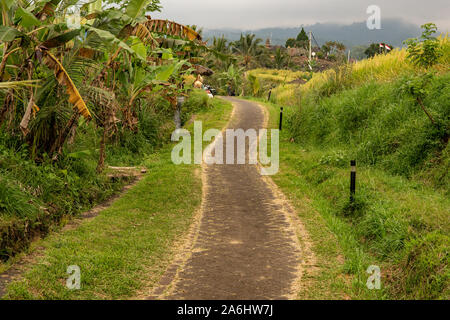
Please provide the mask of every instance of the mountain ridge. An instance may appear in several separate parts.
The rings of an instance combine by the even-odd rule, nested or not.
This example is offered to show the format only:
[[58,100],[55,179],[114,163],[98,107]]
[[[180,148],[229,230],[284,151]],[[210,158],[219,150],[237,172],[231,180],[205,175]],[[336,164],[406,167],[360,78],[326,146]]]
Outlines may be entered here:
[[[312,31],[315,38],[320,46],[331,40],[342,42],[348,47],[367,45],[376,42],[385,42],[397,47],[401,47],[406,39],[419,36],[421,34],[419,26],[411,23],[396,19],[383,19],[381,30],[369,30],[366,25],[366,22],[355,22],[351,24],[329,23],[319,23],[303,26],[307,32]],[[203,33],[205,39],[210,39],[224,35],[228,40],[233,41],[238,40],[242,33],[253,33],[264,41],[270,37],[272,45],[285,45],[287,38],[295,38],[302,28],[301,27],[278,27],[249,30],[225,28],[212,29],[204,28]]]

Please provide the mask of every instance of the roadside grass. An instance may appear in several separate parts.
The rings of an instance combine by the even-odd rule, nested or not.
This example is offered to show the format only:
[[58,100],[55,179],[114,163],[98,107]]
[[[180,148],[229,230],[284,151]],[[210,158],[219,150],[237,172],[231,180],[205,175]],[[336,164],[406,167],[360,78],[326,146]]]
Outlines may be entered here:
[[[356,206],[349,204],[349,159],[338,147],[303,144],[291,142],[291,135],[287,127],[280,136],[280,173],[272,178],[291,200],[298,211],[301,219],[305,224],[314,244],[313,250],[317,256],[317,272],[307,277],[311,282],[306,291],[298,293],[300,298],[342,298],[341,294],[353,299],[449,299],[449,223],[450,202],[444,190],[437,190],[420,182],[391,174],[379,168],[368,166],[358,166]],[[365,272],[370,264],[381,267],[382,290],[370,290],[365,286],[369,275]],[[263,102],[269,111],[272,129],[278,127],[279,105]],[[287,114],[292,113],[292,108],[285,108]]]
[[[174,243],[188,231],[195,211],[200,207],[202,191],[201,179],[198,173],[201,166],[193,165],[174,165],[171,161],[172,144],[168,144],[157,152],[147,157],[143,164],[149,171],[139,183],[95,218],[84,221],[75,229],[54,233],[48,237],[33,244],[34,248],[43,247],[43,255],[38,255],[33,263],[24,274],[22,279],[10,284],[7,293],[2,299],[125,299],[135,297],[137,293],[148,292],[150,296],[150,288],[156,284],[170,262],[174,253]],[[231,104],[215,98],[207,110],[200,110],[194,120],[203,121],[203,129],[222,128],[228,121],[232,108]],[[81,290],[67,290],[66,280],[69,276],[66,272],[67,266],[78,265],[81,271]],[[188,122],[187,129],[192,131],[193,124]]]
[[[361,251],[355,245],[357,241],[352,235],[351,227],[333,215],[325,199],[321,198],[301,175],[296,166],[305,154],[306,150],[299,149],[299,146],[290,142],[288,133],[285,128],[280,134],[280,169],[278,174],[271,177],[289,199],[309,234],[312,242],[312,247],[316,260],[314,265],[306,268],[302,281],[303,286],[297,298],[306,300],[325,299],[336,299],[379,298],[383,294],[365,291],[362,283],[367,276],[362,271],[356,276],[346,271],[347,255],[351,255],[353,264],[361,265],[364,258]],[[264,102],[262,99],[248,98],[259,103],[265,107],[269,114],[268,128],[278,128],[280,107],[276,104]]]
[[[60,228],[70,218],[90,209],[120,191],[129,178],[125,176],[111,180],[107,166],[124,167],[139,166],[147,156],[154,153],[170,140],[171,133],[174,129],[173,119],[169,116],[172,112],[170,104],[161,97],[153,96],[143,102],[137,115],[139,119],[138,129],[135,133],[119,127],[117,131],[108,141],[106,148],[105,170],[99,175],[97,168],[102,131],[93,122],[87,123],[81,118],[75,135],[64,145],[64,151],[56,161],[45,154],[37,160],[31,156],[30,146],[24,142],[21,136],[12,134],[2,126],[0,130],[0,271],[6,269],[16,260],[16,256],[27,250],[32,241]],[[203,90],[192,90],[183,108],[183,123],[193,115],[209,107],[209,98]]]

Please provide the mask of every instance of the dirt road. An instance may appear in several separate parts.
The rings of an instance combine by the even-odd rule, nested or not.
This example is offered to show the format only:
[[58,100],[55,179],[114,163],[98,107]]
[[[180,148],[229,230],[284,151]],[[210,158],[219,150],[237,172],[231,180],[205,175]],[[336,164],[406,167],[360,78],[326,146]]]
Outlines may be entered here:
[[[274,187],[265,177],[261,176],[257,165],[203,165],[204,191],[202,209],[197,227],[192,238],[192,245],[184,249],[184,261],[178,260],[169,268],[151,299],[286,299],[295,298],[299,288],[302,260],[301,250],[293,220]],[[256,103],[230,98],[225,98],[234,104],[234,114],[228,128],[240,128],[246,130],[250,128],[259,129],[264,127],[264,112]]]

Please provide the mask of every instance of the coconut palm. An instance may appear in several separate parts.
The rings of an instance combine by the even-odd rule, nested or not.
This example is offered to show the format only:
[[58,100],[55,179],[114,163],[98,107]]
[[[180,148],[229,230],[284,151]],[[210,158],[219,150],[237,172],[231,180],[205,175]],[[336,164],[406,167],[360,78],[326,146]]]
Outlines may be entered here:
[[223,54],[230,54],[231,52],[231,50],[229,46],[228,45],[228,40],[223,36],[219,38],[214,37],[213,39],[213,43],[211,48],[216,51]]
[[277,48],[276,53],[275,51],[274,62],[275,66],[277,69],[281,69],[285,67],[288,63],[288,55],[284,52],[283,52],[281,48]]
[[262,39],[256,38],[255,34],[248,34],[244,35],[242,33],[239,40],[232,43],[233,52],[238,54],[238,55],[242,56],[243,60],[243,64],[247,69],[254,57],[261,53],[260,43],[262,43]]

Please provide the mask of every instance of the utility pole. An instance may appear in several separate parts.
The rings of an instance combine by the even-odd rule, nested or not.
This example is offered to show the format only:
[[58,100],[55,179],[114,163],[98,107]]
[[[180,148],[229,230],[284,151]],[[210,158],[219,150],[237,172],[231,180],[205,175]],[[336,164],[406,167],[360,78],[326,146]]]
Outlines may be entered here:
[[349,50],[348,55],[348,63],[350,63],[351,51],[352,50]]
[[309,35],[309,58],[308,62],[309,68],[312,72],[313,70],[312,65],[311,61],[312,63],[312,33],[310,30]]
[[312,59],[312,33],[310,30],[309,35],[309,61],[313,60]]

